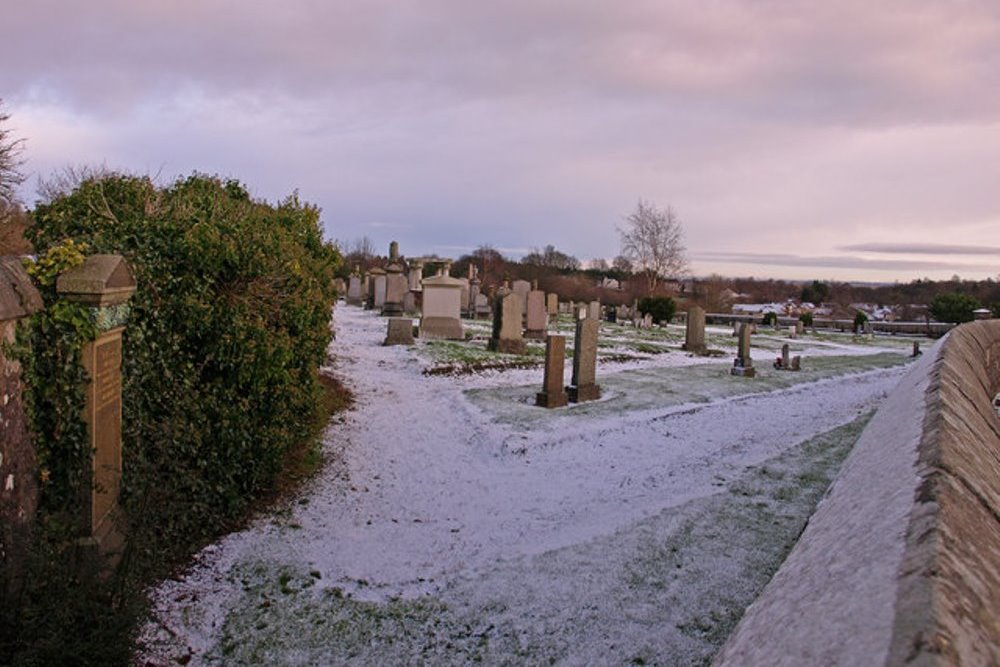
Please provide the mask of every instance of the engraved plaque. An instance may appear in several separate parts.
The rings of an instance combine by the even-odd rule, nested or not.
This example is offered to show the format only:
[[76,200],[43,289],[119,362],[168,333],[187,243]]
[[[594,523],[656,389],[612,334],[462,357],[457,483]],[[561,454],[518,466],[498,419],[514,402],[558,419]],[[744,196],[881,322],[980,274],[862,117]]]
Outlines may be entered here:
[[103,336],[93,343],[91,431],[92,443],[94,448],[93,475],[92,526],[94,530],[117,503],[121,474],[121,365],[122,343],[120,330]]

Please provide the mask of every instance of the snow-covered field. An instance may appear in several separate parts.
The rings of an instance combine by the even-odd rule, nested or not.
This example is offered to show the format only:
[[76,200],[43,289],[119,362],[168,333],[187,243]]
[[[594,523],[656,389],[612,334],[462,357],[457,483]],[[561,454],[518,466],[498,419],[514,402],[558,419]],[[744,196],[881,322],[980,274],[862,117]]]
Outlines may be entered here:
[[613,355],[597,368],[602,400],[550,411],[530,405],[542,379],[539,368],[428,377],[424,372],[442,360],[440,347],[381,347],[386,321],[360,309],[342,306],[336,311],[332,366],[356,393],[357,409],[334,420],[326,434],[327,466],[290,505],[205,549],[184,577],[164,582],[151,593],[155,610],[141,637],[144,664],[289,664],[705,664],[785,556],[865,422],[902,375],[909,343],[890,340],[858,341],[849,336],[791,341],[806,370],[800,373],[774,371],[769,364],[783,340],[762,334],[753,338],[760,377],[751,380],[728,375],[734,341],[723,329],[709,331],[709,344],[726,352],[718,358],[696,358],[677,351],[684,330],[630,332],[624,327],[603,327],[604,349],[636,349],[636,339],[660,348],[651,354]]

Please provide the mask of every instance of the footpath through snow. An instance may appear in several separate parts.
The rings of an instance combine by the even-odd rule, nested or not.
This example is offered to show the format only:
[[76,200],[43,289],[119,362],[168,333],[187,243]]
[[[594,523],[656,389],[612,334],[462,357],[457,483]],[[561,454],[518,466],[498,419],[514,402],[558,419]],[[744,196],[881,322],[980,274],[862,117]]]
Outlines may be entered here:
[[158,665],[191,658],[190,664],[446,664],[595,663],[700,664],[709,659],[784,556],[869,416],[898,381],[903,367],[872,368],[759,394],[749,380],[727,376],[724,364],[705,365],[699,380],[700,400],[632,404],[628,391],[650,391],[649,373],[687,373],[690,358],[674,352],[656,358],[655,367],[602,375],[612,390],[599,408],[530,412],[523,401],[503,409],[515,386],[541,383],[539,369],[452,378],[421,375],[427,363],[413,348],[380,346],[386,321],[360,309],[340,306],[336,313],[335,370],[356,393],[357,409],[332,423],[325,437],[329,463],[293,504],[204,550],[184,578],[165,582],[152,592],[154,614],[142,633],[142,659]]

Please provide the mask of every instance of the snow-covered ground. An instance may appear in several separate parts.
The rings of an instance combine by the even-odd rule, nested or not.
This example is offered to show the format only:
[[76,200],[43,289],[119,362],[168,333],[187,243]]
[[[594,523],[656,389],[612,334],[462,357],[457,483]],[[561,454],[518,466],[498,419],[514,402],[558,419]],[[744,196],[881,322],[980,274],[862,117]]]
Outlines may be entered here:
[[[360,309],[342,306],[337,309],[333,367],[356,393],[357,409],[334,420],[325,436],[329,464],[289,506],[204,550],[187,573],[152,590],[154,612],[141,637],[143,662],[160,665],[190,659],[190,664],[624,664],[701,664],[710,658],[784,557],[869,416],[904,372],[899,344],[791,341],[806,354],[803,373],[776,372],[767,365],[782,341],[755,336],[760,378],[730,377],[731,356],[703,360],[673,350],[643,359],[598,366],[603,400],[549,411],[530,405],[542,379],[538,368],[445,377],[422,374],[433,362],[422,347],[381,347],[386,321]],[[721,329],[716,342],[730,342]]]

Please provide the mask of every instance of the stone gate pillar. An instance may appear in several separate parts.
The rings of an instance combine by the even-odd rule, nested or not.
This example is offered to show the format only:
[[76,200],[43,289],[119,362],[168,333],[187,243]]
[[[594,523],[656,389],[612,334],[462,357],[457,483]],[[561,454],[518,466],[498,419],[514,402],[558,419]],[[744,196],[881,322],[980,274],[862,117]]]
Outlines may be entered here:
[[117,255],[92,255],[83,264],[60,275],[56,285],[58,293],[66,299],[79,302],[89,307],[98,332],[95,340],[84,344],[82,351],[82,363],[90,379],[87,387],[84,414],[92,456],[85,477],[89,480],[82,498],[80,517],[83,546],[96,550],[98,555],[116,560],[124,539],[124,528],[119,505],[122,468],[121,434],[122,430],[122,338],[129,310],[128,301],[137,286],[125,259]]

